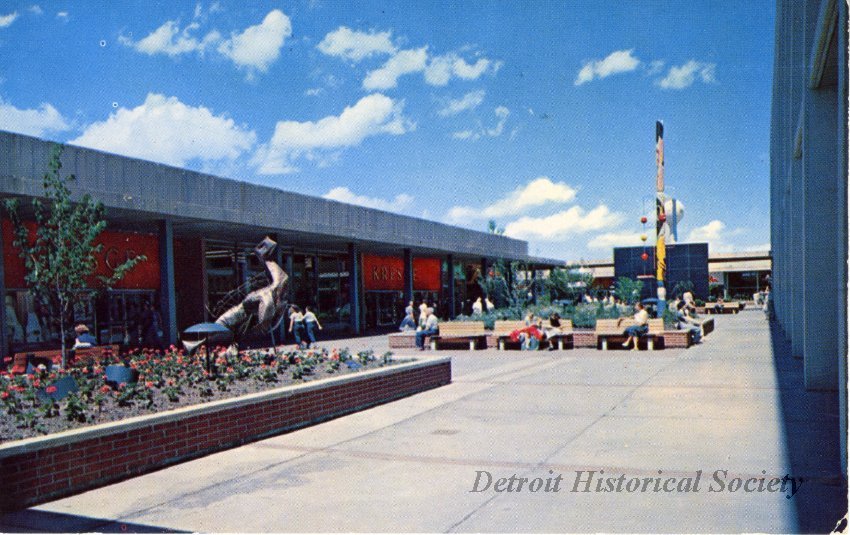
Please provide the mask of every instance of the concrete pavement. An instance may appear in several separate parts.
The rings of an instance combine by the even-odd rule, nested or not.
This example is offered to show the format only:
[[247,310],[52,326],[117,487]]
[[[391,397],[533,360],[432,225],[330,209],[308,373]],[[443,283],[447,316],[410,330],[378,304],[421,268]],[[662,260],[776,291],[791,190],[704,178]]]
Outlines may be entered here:
[[[557,352],[440,351],[453,357],[453,384],[369,410],[0,518],[0,531],[87,531],[320,532],[370,531],[417,532],[786,532],[831,530],[843,514],[845,494],[838,461],[838,408],[835,394],[802,390],[802,364],[775,335],[759,310],[717,318],[717,330],[701,345],[690,349],[647,352],[576,350]],[[683,485],[702,471],[698,489],[663,492],[664,481]],[[384,336],[347,341],[351,347],[387,348]],[[516,476],[513,492],[495,492],[496,480]],[[550,491],[531,492],[527,486],[537,477]],[[479,490],[489,474],[493,483],[483,492],[471,492],[479,474]],[[599,480],[604,491],[609,477],[616,492],[595,492]],[[792,478],[804,480],[790,499]],[[627,489],[634,477],[645,491]],[[518,478],[527,478],[522,491],[516,491]],[[555,477],[561,476],[558,492],[553,489]],[[766,491],[775,476],[774,491]],[[586,485],[591,470],[595,479]]]

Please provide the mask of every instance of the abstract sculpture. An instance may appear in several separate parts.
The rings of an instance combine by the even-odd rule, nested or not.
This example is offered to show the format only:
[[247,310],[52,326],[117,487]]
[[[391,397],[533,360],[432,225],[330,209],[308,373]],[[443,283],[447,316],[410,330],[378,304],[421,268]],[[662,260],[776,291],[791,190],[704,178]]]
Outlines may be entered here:
[[267,237],[255,247],[255,253],[265,265],[271,277],[270,284],[248,293],[241,302],[229,308],[214,321],[226,327],[237,336],[255,330],[262,332],[267,332],[278,324],[283,317],[285,308],[285,303],[284,299],[286,286],[289,278],[280,265],[272,259],[272,255],[277,245],[275,241]]

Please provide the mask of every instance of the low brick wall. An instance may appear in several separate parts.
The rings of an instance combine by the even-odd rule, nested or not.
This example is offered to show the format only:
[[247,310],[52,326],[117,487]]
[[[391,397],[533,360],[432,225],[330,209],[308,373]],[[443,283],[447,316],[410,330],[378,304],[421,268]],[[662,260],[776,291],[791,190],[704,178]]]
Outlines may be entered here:
[[574,348],[597,348],[597,338],[594,330],[574,330],[573,335]]
[[666,331],[663,333],[661,346],[664,348],[689,348],[693,343],[693,338],[690,330],[680,330],[678,331]]
[[0,511],[20,509],[75,494],[229,448],[310,425],[451,383],[451,361],[447,358],[426,358],[416,362],[341,376],[333,378],[165,412],[0,445]]

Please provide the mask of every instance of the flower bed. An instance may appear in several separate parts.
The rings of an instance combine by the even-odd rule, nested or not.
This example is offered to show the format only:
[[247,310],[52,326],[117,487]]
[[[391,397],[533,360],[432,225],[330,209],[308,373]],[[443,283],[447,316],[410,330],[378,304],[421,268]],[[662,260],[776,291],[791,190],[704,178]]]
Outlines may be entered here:
[[[142,351],[134,354],[119,356],[106,351],[98,364],[81,362],[64,371],[49,371],[42,365],[30,375],[13,375],[4,372],[0,377],[0,443],[40,435],[227,398],[369,368],[385,366],[395,363],[390,352],[378,358],[370,350],[351,355],[348,350],[324,349],[278,352],[271,350],[229,351],[219,348],[213,353],[215,371],[211,374],[206,372],[201,351],[190,357],[172,347],[166,352]],[[125,364],[137,380],[118,383],[108,380],[104,370],[108,364]],[[65,394],[62,384],[75,383],[79,390]]]
[[449,358],[423,358],[411,362],[286,386],[229,399],[225,399],[32,438],[0,444],[0,479],[3,483],[0,499],[0,512],[20,509],[64,497],[263,438],[283,433],[451,383],[451,363]]

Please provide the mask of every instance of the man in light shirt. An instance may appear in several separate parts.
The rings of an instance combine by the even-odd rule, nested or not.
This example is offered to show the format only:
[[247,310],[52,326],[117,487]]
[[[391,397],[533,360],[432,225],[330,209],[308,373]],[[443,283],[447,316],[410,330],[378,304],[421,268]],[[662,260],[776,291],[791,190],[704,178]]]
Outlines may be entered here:
[[433,308],[426,309],[427,315],[425,323],[422,330],[418,331],[415,336],[415,341],[417,348],[424,351],[424,343],[425,337],[437,334],[439,331],[438,326],[439,320],[434,314]]

